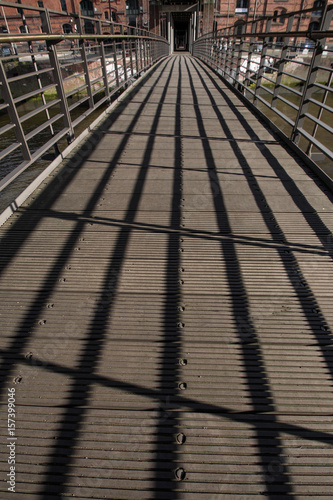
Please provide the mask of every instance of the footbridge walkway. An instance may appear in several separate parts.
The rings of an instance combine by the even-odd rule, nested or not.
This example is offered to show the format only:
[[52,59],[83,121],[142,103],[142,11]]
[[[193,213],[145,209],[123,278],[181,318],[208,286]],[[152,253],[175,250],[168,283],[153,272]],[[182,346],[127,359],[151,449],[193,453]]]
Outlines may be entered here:
[[[332,308],[333,250],[333,195],[327,187],[239,98],[208,66],[186,53],[161,58],[130,91],[93,133],[71,153],[1,228],[1,278],[0,285],[1,353],[2,498],[29,499],[75,498],[208,500],[266,498],[333,498],[333,312]],[[14,453],[16,469],[11,471],[8,459]],[[11,480],[15,482],[15,497],[9,490]],[[16,425],[7,425],[8,399],[10,420]]]

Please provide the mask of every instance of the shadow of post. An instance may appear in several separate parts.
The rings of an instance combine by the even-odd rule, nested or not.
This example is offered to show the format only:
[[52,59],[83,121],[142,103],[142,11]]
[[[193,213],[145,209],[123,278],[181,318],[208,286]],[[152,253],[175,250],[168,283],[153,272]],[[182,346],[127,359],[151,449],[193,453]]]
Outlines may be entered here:
[[[314,293],[307,281],[293,252],[277,245],[277,249],[286,274],[303,310],[304,316],[320,348],[327,367],[333,381],[333,365],[331,356],[333,340],[333,336],[327,327],[327,322]],[[293,180],[285,170],[279,161],[262,142],[249,123],[243,120],[241,113],[203,65],[199,63],[199,66],[209,78],[244,128],[258,149],[258,153],[262,155],[279,178],[287,192],[298,207],[309,226],[316,235],[333,259],[331,240],[326,237],[331,233],[318,214]],[[236,140],[232,140],[231,145],[240,162],[256,203],[262,214],[267,228],[274,242],[278,243],[284,241],[288,247],[286,238],[271,208],[267,199],[259,185],[246,158],[238,146]],[[225,133],[230,139],[234,139],[225,120],[220,112],[212,95],[209,93],[210,99],[217,117]],[[333,202],[333,195],[325,190],[325,194]],[[203,81],[199,70],[193,65],[199,77]],[[283,178],[280,177],[283,172]]]
[[[289,477],[288,470],[283,452],[275,414],[277,413],[274,403],[274,399],[270,388],[269,379],[265,367],[259,339],[250,314],[250,308],[234,241],[222,239],[221,244],[221,252],[226,271],[229,291],[234,319],[236,326],[247,383],[253,409],[248,416],[251,421],[254,413],[259,417],[264,413],[270,413],[270,422],[272,426],[271,435],[272,442],[269,453],[267,453],[267,436],[265,428],[256,427],[256,440],[266,494],[268,498],[276,498],[276,485],[279,484],[279,492],[292,497],[292,488]],[[186,62],[198,128],[206,160],[207,174],[209,178],[212,199],[214,204],[217,224],[221,232],[232,233],[227,210],[225,204],[214,158],[203,120],[191,71],[187,62]],[[196,71],[203,86],[212,103],[214,111],[218,113],[216,105],[203,78],[192,60],[192,65]],[[255,363],[257,377],[254,378],[252,368]],[[232,138],[230,131],[225,129],[227,138]],[[239,297],[242,297],[242,309],[239,308]]]

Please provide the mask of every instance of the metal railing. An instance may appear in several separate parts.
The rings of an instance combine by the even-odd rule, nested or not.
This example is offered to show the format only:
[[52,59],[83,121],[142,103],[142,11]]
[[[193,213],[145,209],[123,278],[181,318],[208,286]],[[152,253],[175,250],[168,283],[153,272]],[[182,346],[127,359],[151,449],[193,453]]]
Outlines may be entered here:
[[279,130],[280,135],[301,153],[304,158],[310,158],[324,170],[332,172],[333,150],[333,47],[328,38],[333,37],[331,28],[333,11],[333,5],[324,8],[318,30],[308,31],[299,31],[300,16],[308,17],[311,22],[312,9],[283,14],[284,31],[274,32],[274,16],[269,16],[228,28],[203,36],[193,43],[192,54],[206,63],[220,74],[230,84],[243,94],[244,98],[267,117],[274,128]]
[[[90,17],[20,4],[1,2],[2,14],[12,8],[12,16],[7,16],[8,20],[17,17],[23,33],[0,33],[0,192],[24,171],[51,150],[58,154],[60,149],[72,142],[83,122],[103,111],[121,89],[127,87],[140,75],[162,57],[169,54],[169,43],[163,38],[144,30]],[[36,33],[36,17],[42,29],[42,33]],[[64,27],[71,33],[63,34]]]

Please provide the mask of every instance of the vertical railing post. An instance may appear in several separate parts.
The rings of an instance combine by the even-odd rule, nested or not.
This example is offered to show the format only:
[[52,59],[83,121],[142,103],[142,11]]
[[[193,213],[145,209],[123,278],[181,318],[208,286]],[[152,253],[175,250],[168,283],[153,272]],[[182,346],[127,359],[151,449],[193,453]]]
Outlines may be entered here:
[[221,49],[220,51],[221,40],[220,35],[216,37],[217,49],[217,57],[216,61],[217,69],[219,69],[221,64]]
[[[124,81],[127,82],[128,80],[127,70],[126,55],[125,42],[123,37],[121,42],[122,46],[122,53],[123,67]],[[120,28],[120,34],[123,35],[124,35],[124,29],[122,25]]]
[[[61,69],[56,49],[56,46],[52,42],[48,42],[47,45],[50,64],[53,69],[53,78],[56,85],[57,96],[60,100],[60,108],[63,115],[64,125],[64,129],[68,128],[67,137],[67,142],[70,143],[74,140],[74,131],[71,118],[62,76]],[[43,29],[44,29],[50,32],[51,28],[49,16],[48,12],[42,12],[42,19]]]
[[139,38],[137,42],[138,42],[138,52],[140,63],[140,71],[142,71],[144,67],[143,59],[142,48],[142,38]]
[[[261,55],[260,64],[258,72],[257,81],[255,91],[254,102],[253,100],[254,105],[258,105],[257,104],[258,99],[257,98],[260,92],[262,85],[261,85],[265,69],[265,65],[266,57],[268,46],[268,38],[267,36],[263,38],[263,45]],[[270,33],[271,30],[272,18],[271,16],[267,21],[266,30],[267,33]]]
[[[327,88],[332,88],[333,80],[333,72],[331,72],[328,79],[327,84],[326,83]],[[328,96],[332,94],[330,93],[328,89],[326,89],[323,96],[322,102],[325,106]],[[319,127],[318,123],[315,123],[312,135],[314,139],[316,135]],[[311,156],[311,153],[313,145],[312,143],[309,143],[306,153],[309,156]],[[317,118],[320,122],[324,109],[321,105]]]
[[237,37],[236,36],[236,30],[234,27],[234,33],[232,39],[231,58],[230,71],[230,75],[233,81],[233,85],[235,85],[236,79],[235,81],[236,71],[234,71],[235,57]]
[[[52,34],[52,30],[49,13],[47,9],[40,12],[41,21],[43,33],[44,32],[48,34]],[[42,89],[42,83],[40,77],[38,73],[38,67],[35,56],[31,52],[31,57],[34,68],[37,75],[37,83],[39,88]],[[41,94],[41,99],[44,106],[46,106],[46,99],[43,91]],[[45,113],[47,120],[50,120],[50,114],[48,109],[46,107]],[[48,127],[50,128],[50,132],[53,137],[54,131],[52,124]],[[57,145],[55,145],[55,151],[57,155],[59,152]],[[32,44],[29,49],[32,51]]]
[[213,39],[214,55],[214,65],[217,70],[218,64],[217,65],[218,60],[218,51],[217,36],[217,32],[215,31],[213,35]]
[[133,63],[132,44],[132,40],[131,35],[132,37],[132,32],[133,30],[131,28],[130,36],[128,40],[129,51],[130,61],[131,76],[132,78],[134,74]]
[[[87,88],[87,92],[89,99],[89,107],[94,110],[94,101],[89,71],[89,67],[85,47],[85,42],[81,39],[79,42],[79,50],[81,54],[82,63],[83,67],[85,80]],[[80,35],[83,35],[82,25],[80,16],[77,24]]]
[[143,42],[143,53],[144,63],[144,67],[147,67],[148,64],[147,59],[147,54],[146,39],[144,39]]
[[[286,58],[288,54],[290,37],[285,37],[283,40],[283,48],[282,48],[280,61],[278,67],[277,75],[274,90],[271,106],[272,108],[276,107],[278,96],[280,91],[284,68],[286,63]],[[287,32],[291,32],[294,21],[294,16],[290,16],[288,20],[287,27]]]
[[231,71],[231,29],[230,27],[227,31],[227,36],[228,34],[227,41],[227,46],[225,64],[225,73],[230,75]]
[[223,34],[222,43],[222,47],[221,64],[221,68],[223,75],[224,77],[225,75],[226,64],[228,45],[228,38],[225,38],[225,33]]
[[[304,87],[303,94],[291,136],[291,140],[298,144],[300,137],[299,129],[303,128],[305,116],[307,112],[317,76],[318,70],[325,47],[326,39],[325,37],[324,39],[318,40],[316,42],[307,76],[307,79]],[[330,25],[332,21],[333,10],[327,11],[326,10],[322,22],[321,30],[325,31],[329,30]]]
[[[105,95],[109,100],[110,96],[110,92],[108,80],[107,67],[105,53],[104,42],[105,41],[101,40],[99,42],[99,46],[101,61],[103,78],[105,90]],[[101,21],[99,20],[97,24],[97,32],[99,35],[103,33],[102,32]]]
[[136,71],[137,75],[139,73],[141,69],[140,65],[138,49],[138,42],[139,44],[138,38],[136,38],[135,43],[135,57],[136,67]]
[[[252,58],[254,51],[255,43],[258,43],[254,36],[250,36],[249,52],[248,50],[247,66],[245,76],[245,82],[246,86],[251,74],[251,68]],[[254,35],[256,32],[258,22],[254,22],[252,25],[251,30],[251,35]]]
[[[119,87],[120,83],[119,75],[118,66],[117,49],[116,42],[114,39],[113,44],[113,52],[114,64],[114,68],[116,80],[116,84],[117,88]],[[111,30],[110,28],[111,34],[112,35],[114,35],[114,26],[115,25],[111,24]]]
[[1,59],[0,60],[0,72],[1,90],[4,101],[9,105],[7,109],[10,120],[15,125],[14,130],[17,141],[20,145],[21,150],[23,157],[25,161],[31,161],[31,156],[30,152],[20,120],[14,101],[7,78]]
[[242,56],[244,44],[246,28],[246,26],[244,23],[241,27],[240,42],[238,50],[239,50],[238,54],[236,72],[235,81],[239,83],[240,83],[240,76],[241,70],[240,72],[242,61]]

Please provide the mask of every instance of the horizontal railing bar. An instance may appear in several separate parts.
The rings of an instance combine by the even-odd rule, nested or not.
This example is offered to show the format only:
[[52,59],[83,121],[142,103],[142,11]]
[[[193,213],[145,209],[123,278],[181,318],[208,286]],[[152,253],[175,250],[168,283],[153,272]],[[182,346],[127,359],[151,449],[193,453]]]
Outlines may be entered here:
[[[60,64],[59,65],[61,69],[64,69],[68,67],[73,66],[73,61],[64,63],[60,61]],[[73,76],[77,75],[77,73],[73,74],[75,75],[70,75],[70,76],[63,79],[64,80]],[[76,65],[76,60],[75,63]]]
[[93,97],[94,96],[101,92],[101,91],[105,90],[105,86],[104,86],[102,87],[101,87],[92,92]]
[[256,98],[261,102],[268,107],[278,115],[285,121],[289,124],[289,125],[294,126],[294,121],[292,120],[288,117],[282,112],[276,108],[275,107],[271,107],[271,105],[264,99],[257,95]]
[[296,95],[300,97],[302,97],[303,93],[291,87],[288,87],[290,86],[284,84],[280,84],[280,87],[285,89],[289,92],[291,92]]
[[54,88],[58,85],[55,83],[53,83],[41,88],[39,88],[26,94],[24,94],[21,96],[17,97],[13,99],[14,103],[16,104],[23,101],[35,96],[43,93],[47,90],[53,88]]
[[287,123],[291,126],[294,126],[294,121],[292,120],[286,115],[281,111],[274,107],[275,108],[271,108],[274,113],[275,113]]
[[276,97],[287,105],[294,109],[294,110],[298,111],[299,107],[287,99],[285,98],[280,94],[279,93]]
[[310,102],[322,108],[331,113],[333,113],[333,108],[330,106],[326,104],[312,98],[310,98],[309,101]]
[[284,71],[283,70],[283,75],[285,75],[293,78],[305,83],[306,82],[306,78],[301,77],[291,73]]
[[265,80],[270,82],[271,83],[275,84],[275,81],[270,78],[264,74],[263,76],[263,80],[264,78]]
[[298,132],[302,135],[312,144],[329,158],[333,161],[333,152],[330,150],[315,138],[310,134],[303,129],[298,129]]
[[[1,160],[20,147],[22,145],[19,143],[14,143],[12,144],[6,148],[4,150],[0,151],[0,160]],[[0,185],[1,187],[1,183],[0,181]]]
[[311,114],[309,113],[305,113],[305,117],[306,117],[317,124],[319,126],[323,128],[331,134],[333,134],[333,129],[332,127],[321,120],[315,117]]
[[71,96],[76,94],[76,93],[81,91],[82,90],[86,89],[89,86],[86,84],[84,84],[72,90],[67,93],[66,94],[66,98],[72,97]]
[[287,61],[292,62],[296,64],[301,66],[310,67],[310,63],[308,62],[296,59],[292,59]]
[[[250,81],[252,84],[256,84],[258,82],[256,80],[249,77],[248,78],[247,76],[246,81]],[[246,86],[245,83],[244,86]]]
[[15,127],[16,126],[12,123],[8,123],[10,124],[6,124],[6,125],[1,127],[0,130],[0,136],[5,133],[9,131]]
[[319,34],[321,35],[325,32],[322,32],[317,33],[313,31],[306,31],[302,30],[304,31],[281,32],[268,32],[256,33],[256,36],[261,39],[262,38],[266,38],[274,36],[278,36],[282,38],[286,38],[291,36],[291,32],[293,37],[300,38],[309,38],[316,34],[318,39],[320,38],[333,37],[333,30],[326,31],[324,35],[324,36],[319,36]]
[[20,117],[20,121],[22,124],[25,120],[26,121],[40,113],[48,109],[61,102],[61,100],[59,99],[55,99],[43,105]]
[[40,148],[32,154],[32,161],[31,163],[40,157],[46,152],[55,144],[60,140],[68,133],[68,129],[64,129],[62,130],[56,134]]
[[86,101],[89,100],[89,96],[86,96],[82,98],[77,101],[68,107],[69,111],[71,111],[77,107],[82,104]]
[[265,86],[261,85],[263,86],[260,86],[260,90],[261,89],[269,94],[273,96],[274,94],[274,92]]
[[26,140],[28,141],[41,132],[57,121],[64,116],[62,115],[64,114],[60,113],[58,114],[46,121],[38,127],[33,130],[27,134],[25,136]]
[[[89,110],[83,113],[72,122],[73,128],[74,128],[77,126],[91,114],[91,112],[95,110],[96,108],[92,110]],[[107,99],[106,97],[96,103],[96,107],[98,107],[104,103]]]
[[331,72],[332,70],[333,69],[326,66],[324,66],[318,65],[317,69],[318,68],[320,70]]
[[314,85],[316,87],[329,92],[333,92],[333,87],[330,87],[326,85],[315,82]]
[[75,73],[64,78],[63,77],[63,82],[67,82],[73,79],[78,78],[85,75],[85,72],[83,71],[79,73]]
[[255,96],[255,91],[250,88],[245,86],[244,84],[243,86],[244,90],[247,92],[248,92],[253,96]]
[[[20,175],[41,156],[46,152],[57,142],[68,133],[68,129],[63,129],[34,153],[29,161],[24,161],[19,165],[11,172],[0,181],[0,192],[4,189]],[[19,147],[20,145],[16,146]]]
[[[95,57],[89,57],[87,60],[88,64],[92,62],[101,61],[101,56],[99,55]],[[102,67],[101,65],[100,67]],[[98,69],[97,67],[96,69]]]
[[91,80],[90,83],[92,85],[102,80],[104,80],[102,79],[104,78],[102,74],[101,76],[97,77],[96,78]]
[[[1,34],[0,39],[0,43],[21,42],[36,41],[43,40],[53,42],[59,42],[67,40],[91,40],[100,39],[98,40],[111,39],[113,40],[118,39],[134,39],[155,41],[159,41],[168,45],[168,41],[166,39],[162,38],[157,35],[153,37],[151,36],[147,36],[120,34],[86,34],[82,35],[78,34],[72,34],[68,35],[64,34],[48,34],[42,33],[36,35],[32,34],[30,35],[22,34],[12,35],[14,34],[7,35]],[[12,58],[14,56],[8,56]]]
[[[54,11],[50,9],[47,9],[43,7],[33,6],[25,4],[18,4],[14,6],[16,7],[14,8],[19,8],[25,10],[30,10],[40,12],[45,12],[46,10],[51,13],[54,13],[59,14],[66,17],[70,16],[74,16],[74,14],[69,14],[68,12],[60,11]],[[14,7],[13,2],[0,1],[0,5],[4,7]]]
[[36,71],[20,75],[13,77],[8,78],[8,82],[10,83],[33,77],[34,77],[53,71],[53,68],[51,67],[48,68],[40,70],[36,70]]

